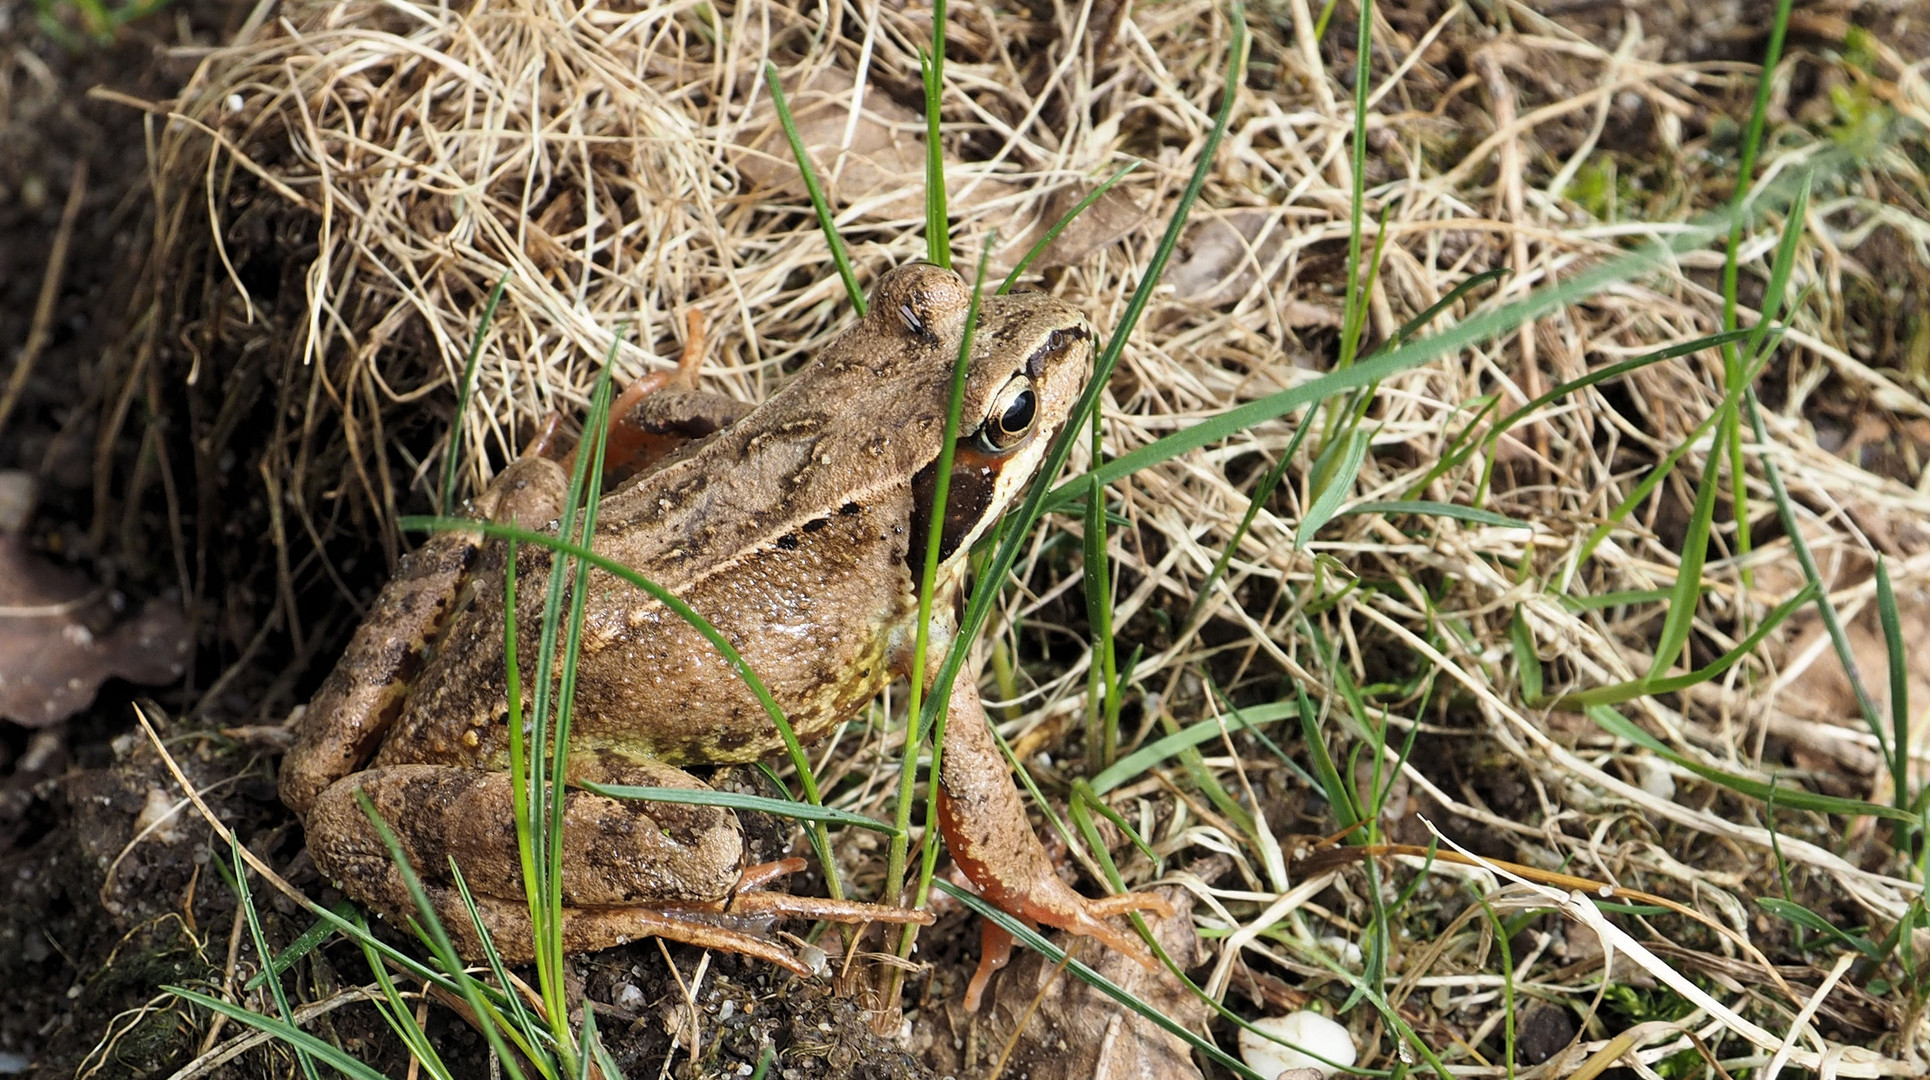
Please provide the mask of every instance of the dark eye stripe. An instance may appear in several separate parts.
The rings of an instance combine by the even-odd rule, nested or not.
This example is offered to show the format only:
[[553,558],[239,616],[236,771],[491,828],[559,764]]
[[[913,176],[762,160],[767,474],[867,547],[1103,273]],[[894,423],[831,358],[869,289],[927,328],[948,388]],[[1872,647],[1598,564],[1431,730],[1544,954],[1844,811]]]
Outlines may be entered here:
[[1024,368],[1025,374],[1035,380],[1042,377],[1048,357],[1059,355],[1075,344],[1090,340],[1092,336],[1091,328],[1083,323],[1074,326],[1052,331],[1042,345],[1028,356]]

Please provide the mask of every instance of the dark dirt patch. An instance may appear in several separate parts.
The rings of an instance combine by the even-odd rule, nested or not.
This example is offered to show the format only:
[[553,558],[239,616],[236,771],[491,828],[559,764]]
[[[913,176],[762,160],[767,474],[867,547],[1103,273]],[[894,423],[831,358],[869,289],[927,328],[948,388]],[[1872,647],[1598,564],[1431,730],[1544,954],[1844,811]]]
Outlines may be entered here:
[[[0,23],[0,352],[4,374],[27,373],[0,438],[0,467],[37,477],[39,510],[28,535],[34,548],[135,600],[152,597],[179,604],[182,578],[166,540],[165,514],[127,513],[120,497],[137,471],[158,480],[152,446],[120,418],[129,410],[123,367],[113,356],[146,241],[146,117],[133,107],[89,97],[96,86],[147,100],[170,96],[194,68],[193,52],[231,38],[249,6],[229,0],[191,0],[122,33],[115,44],[68,52],[35,26],[30,4],[10,5]],[[166,1060],[198,1022],[154,995],[160,982],[207,985],[220,974],[205,952],[208,920],[233,906],[205,863],[205,833],[191,816],[178,816],[144,843],[122,851],[152,792],[173,793],[173,782],[134,760],[138,747],[114,739],[127,729],[132,688],[111,682],[90,712],[33,736],[0,723],[0,983],[12,988],[0,1003],[0,1054],[34,1065],[38,1075],[68,1075],[95,1044],[112,1041],[106,1075],[134,1075]],[[257,797],[234,762],[204,762],[194,771],[222,784],[221,802]],[[65,262],[44,315],[36,310],[70,198]],[[188,700],[178,688],[161,696],[173,708]]]

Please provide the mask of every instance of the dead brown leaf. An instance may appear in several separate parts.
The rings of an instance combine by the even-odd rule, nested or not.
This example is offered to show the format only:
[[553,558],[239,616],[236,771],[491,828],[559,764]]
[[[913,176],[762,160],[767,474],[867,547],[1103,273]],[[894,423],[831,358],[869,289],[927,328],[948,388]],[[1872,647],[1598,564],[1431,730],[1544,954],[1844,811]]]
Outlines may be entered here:
[[[834,207],[847,208],[865,220],[917,220],[924,215],[924,178],[926,154],[923,118],[869,85],[859,100],[851,73],[839,67],[822,67],[801,79],[787,80],[786,98],[801,140]],[[769,96],[741,130],[749,136],[734,149],[733,164],[759,195],[782,203],[801,204],[806,194],[802,178]],[[957,210],[1014,194],[1016,189],[1007,182],[985,179],[961,193]],[[854,100],[859,106],[854,123],[852,112]]]
[[[1191,224],[1165,277],[1176,298],[1210,304],[1235,301],[1253,289],[1263,271],[1272,279],[1285,270],[1282,254],[1290,235],[1285,217],[1276,211],[1234,210]],[[1283,296],[1280,301],[1286,325],[1295,328],[1321,327],[1339,328],[1341,314],[1332,307]]]
[[[871,86],[858,96],[852,74],[841,67],[824,67],[801,78],[786,79],[786,99],[803,144],[834,207],[847,207],[862,220],[918,220],[925,213],[925,118]],[[952,213],[963,214],[1002,200],[1016,208],[1036,204],[1043,209],[1028,220],[1014,216],[994,227],[1002,242],[990,261],[997,268],[1014,266],[1048,230],[1098,184],[1088,180],[1058,187],[1041,205],[1019,197],[1024,190],[1009,181],[979,176],[949,179]],[[740,130],[748,134],[733,149],[733,164],[756,192],[775,201],[802,204],[806,194],[802,176],[769,97]],[[1035,270],[1075,264],[1146,224],[1146,210],[1116,188],[1102,196],[1071,222],[1032,265]]]
[[116,596],[75,571],[57,565],[31,550],[18,531],[0,531],[0,716],[29,727],[45,727],[86,708],[103,682],[116,677],[147,685],[170,683],[183,675],[191,647],[186,619],[175,607],[150,603],[132,618],[122,618],[116,608]]

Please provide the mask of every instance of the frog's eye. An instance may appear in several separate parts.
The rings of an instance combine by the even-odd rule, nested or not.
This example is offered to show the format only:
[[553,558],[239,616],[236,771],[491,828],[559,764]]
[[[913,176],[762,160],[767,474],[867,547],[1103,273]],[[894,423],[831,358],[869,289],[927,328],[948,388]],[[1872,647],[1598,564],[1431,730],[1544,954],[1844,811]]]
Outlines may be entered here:
[[1029,377],[1017,376],[1007,382],[994,398],[978,434],[982,446],[990,452],[1003,452],[1012,449],[1030,433],[1038,417],[1037,397]]

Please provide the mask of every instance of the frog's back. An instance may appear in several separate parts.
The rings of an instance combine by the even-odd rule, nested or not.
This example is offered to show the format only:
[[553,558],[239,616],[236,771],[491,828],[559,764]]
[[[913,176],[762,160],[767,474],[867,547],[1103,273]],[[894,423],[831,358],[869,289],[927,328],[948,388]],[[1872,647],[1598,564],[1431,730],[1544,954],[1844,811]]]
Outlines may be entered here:
[[[630,482],[600,503],[594,548],[677,595],[715,625],[763,679],[803,739],[822,734],[862,707],[892,678],[893,644],[908,639],[916,604],[907,553],[914,537],[915,478],[937,458],[969,293],[951,272],[917,266],[894,271],[881,285],[870,313],[764,404],[689,452]],[[756,760],[781,745],[767,713],[739,676],[701,634],[655,600],[607,573],[591,572],[572,743],[678,763]],[[502,604],[477,604],[453,629],[419,682],[382,757],[497,766],[506,752]],[[1084,323],[1065,306],[1042,296],[987,299],[964,401],[965,416],[982,418],[994,393],[1024,367],[1044,324]],[[532,670],[551,555],[527,545],[519,551],[519,645],[525,673]],[[944,573],[937,611],[949,612],[956,574]],[[500,571],[481,575],[479,589],[501,589]]]

